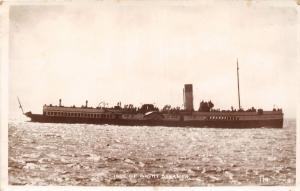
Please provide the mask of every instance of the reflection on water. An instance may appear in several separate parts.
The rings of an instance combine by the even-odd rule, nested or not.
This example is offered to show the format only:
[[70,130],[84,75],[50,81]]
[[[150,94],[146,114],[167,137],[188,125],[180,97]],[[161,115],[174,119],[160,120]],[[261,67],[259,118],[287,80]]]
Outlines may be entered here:
[[195,128],[148,127],[75,124],[58,124],[22,122],[13,121],[9,123],[9,184],[16,185],[83,185],[94,186],[107,185],[114,186],[118,185],[179,186],[236,185],[295,185],[296,169],[296,127],[295,120],[286,120],[283,129],[231,129]]

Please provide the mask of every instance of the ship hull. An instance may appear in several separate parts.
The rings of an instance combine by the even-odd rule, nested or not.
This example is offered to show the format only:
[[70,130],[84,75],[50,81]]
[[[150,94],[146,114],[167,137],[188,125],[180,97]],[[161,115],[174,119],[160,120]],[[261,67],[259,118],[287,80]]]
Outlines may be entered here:
[[106,124],[113,125],[136,126],[158,126],[181,127],[192,127],[201,128],[205,127],[220,128],[283,128],[283,119],[254,120],[240,120],[236,121],[218,120],[181,121],[152,120],[145,120],[123,119],[108,119],[86,118],[59,117],[51,116],[47,116],[39,114],[31,114],[26,117],[30,117],[32,122],[51,123],[72,123],[95,124]]

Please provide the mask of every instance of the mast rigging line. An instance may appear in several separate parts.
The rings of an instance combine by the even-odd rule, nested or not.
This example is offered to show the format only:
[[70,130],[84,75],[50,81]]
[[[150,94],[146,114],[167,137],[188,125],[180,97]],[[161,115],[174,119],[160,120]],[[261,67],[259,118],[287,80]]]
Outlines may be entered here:
[[241,109],[240,100],[240,94],[239,81],[239,70],[238,61],[238,57],[237,59],[237,78],[238,92],[238,97],[239,109]]

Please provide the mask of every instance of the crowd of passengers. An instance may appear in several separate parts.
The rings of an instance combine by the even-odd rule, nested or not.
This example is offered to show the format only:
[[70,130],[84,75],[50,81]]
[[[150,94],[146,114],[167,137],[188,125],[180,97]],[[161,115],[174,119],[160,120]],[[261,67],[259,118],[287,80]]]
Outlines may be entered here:
[[[98,109],[102,108],[103,109],[115,109],[120,110],[124,112],[135,113],[144,113],[148,111],[158,111],[172,113],[177,113],[181,111],[184,111],[179,107],[173,107],[172,109],[171,105],[165,105],[162,110],[158,110],[160,109],[152,104],[145,104],[140,107],[135,107],[131,104],[124,105],[124,107],[121,106],[121,102],[118,102],[117,106],[112,107],[114,108],[99,107],[95,107]],[[261,112],[264,110],[252,107],[246,110],[242,109],[236,109],[231,106],[231,110],[227,110],[213,109],[214,105],[211,101],[206,102],[202,100],[199,107],[198,111],[201,112]],[[282,111],[282,109],[277,108],[273,108],[273,111]],[[82,105],[81,108],[92,108],[94,107],[89,107]],[[50,104],[49,106],[51,107],[54,105]],[[73,105],[72,108],[75,108],[75,105]],[[65,106],[61,106],[59,107],[63,107]]]

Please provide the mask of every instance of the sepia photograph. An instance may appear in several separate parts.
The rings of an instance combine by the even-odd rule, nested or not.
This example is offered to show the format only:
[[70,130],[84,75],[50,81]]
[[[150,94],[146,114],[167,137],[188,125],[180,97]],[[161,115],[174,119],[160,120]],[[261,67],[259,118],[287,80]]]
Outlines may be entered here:
[[256,186],[275,186],[296,187],[296,125],[299,82],[297,76],[297,32],[298,18],[296,1],[235,1],[231,0],[211,1],[126,1],[98,1],[87,3],[68,3],[10,4],[8,11],[8,61],[7,65],[8,109],[7,139],[8,149],[8,186],[145,186],[158,187]]

